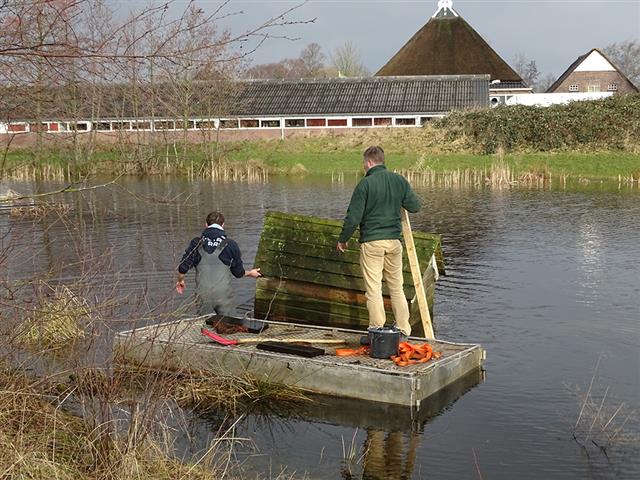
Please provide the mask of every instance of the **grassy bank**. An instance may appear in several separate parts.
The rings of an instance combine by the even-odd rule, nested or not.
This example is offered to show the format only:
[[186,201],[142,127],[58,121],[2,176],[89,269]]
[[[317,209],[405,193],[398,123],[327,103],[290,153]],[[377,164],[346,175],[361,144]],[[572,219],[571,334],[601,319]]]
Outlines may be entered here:
[[6,149],[0,160],[0,175],[13,178],[76,178],[91,174],[173,174],[218,180],[263,179],[269,175],[344,174],[360,171],[362,150],[371,145],[381,145],[387,151],[390,168],[413,173],[448,174],[464,171],[468,174],[481,175],[493,169],[508,169],[514,178],[616,178],[637,182],[640,177],[640,94],[617,96],[600,101],[577,102],[549,107],[512,106],[456,113],[420,128],[378,128],[356,131],[345,130],[339,134],[329,133],[306,137],[300,136],[278,140],[227,141],[219,143],[153,143],[151,138],[135,143],[108,146],[90,143],[92,136],[77,138],[71,146],[63,143],[55,147],[45,142],[39,149]]
[[313,138],[297,138],[285,140],[228,142],[219,146],[220,155],[216,159],[210,160],[196,144],[186,151],[161,157],[150,154],[143,158],[108,150],[96,152],[80,164],[70,166],[63,151],[47,152],[43,160],[36,161],[32,151],[18,151],[9,153],[5,167],[5,177],[17,179],[81,177],[90,174],[184,175],[196,178],[205,177],[222,180],[264,179],[270,175],[347,174],[361,171],[362,152],[368,145],[379,144],[386,150],[389,168],[420,173],[443,174],[460,171],[483,173],[491,170],[497,163],[508,168],[517,176],[541,176],[599,179],[621,178],[634,181],[640,180],[640,154],[624,151],[568,152],[530,152],[481,155],[470,152],[457,153],[436,148],[421,150],[419,146],[428,132],[422,129],[380,130],[358,135],[329,135]]

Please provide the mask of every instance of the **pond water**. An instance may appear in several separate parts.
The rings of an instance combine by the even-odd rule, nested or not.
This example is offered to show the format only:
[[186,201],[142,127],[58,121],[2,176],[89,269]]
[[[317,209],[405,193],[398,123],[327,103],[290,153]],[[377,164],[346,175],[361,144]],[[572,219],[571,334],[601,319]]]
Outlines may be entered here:
[[[426,403],[423,415],[412,423],[396,410],[378,410],[372,405],[330,403],[295,412],[247,416],[238,427],[238,435],[252,438],[255,448],[238,450],[248,472],[278,472],[283,468],[316,479],[355,478],[449,478],[535,479],[544,478],[640,478],[640,268],[640,192],[637,187],[592,183],[547,188],[415,187],[425,207],[412,217],[413,229],[442,234],[447,273],[437,284],[434,319],[438,336],[448,340],[481,343],[487,351],[485,378],[467,379],[465,383]],[[173,292],[174,270],[188,241],[199,233],[207,212],[217,208],[225,213],[228,233],[240,243],[247,266],[253,263],[265,211],[275,210],[342,219],[355,182],[355,176],[337,184],[326,178],[275,179],[266,184],[190,182],[174,178],[124,179],[121,185],[56,199],[70,204],[71,210],[63,217],[51,215],[33,221],[0,211],[0,236],[15,247],[7,265],[14,281],[37,272],[68,282],[87,274],[96,285],[109,286],[132,299],[116,311],[126,327],[128,311],[152,317],[188,302]],[[252,298],[254,282],[250,279],[236,280],[238,303]],[[596,407],[583,410],[576,442],[572,433],[580,414],[583,396],[592,381],[591,398]],[[216,432],[216,420],[201,418],[197,428],[200,441]],[[8,186],[21,192],[56,188],[45,184],[13,184]],[[593,413],[611,421],[602,434]],[[89,273],[87,264],[106,265]],[[187,277],[187,289],[193,286],[193,276]],[[594,444],[609,445],[603,452]]]

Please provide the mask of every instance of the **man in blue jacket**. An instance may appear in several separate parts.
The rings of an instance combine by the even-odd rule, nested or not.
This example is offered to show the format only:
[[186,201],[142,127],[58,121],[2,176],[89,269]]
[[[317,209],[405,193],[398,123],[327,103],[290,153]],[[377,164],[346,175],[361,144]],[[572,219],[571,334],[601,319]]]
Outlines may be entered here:
[[211,212],[206,219],[206,228],[199,237],[192,239],[182,258],[181,262],[178,267],[178,278],[176,284],[176,290],[181,294],[185,289],[185,274],[193,267],[196,271],[196,291],[199,315],[214,314],[232,316],[235,310],[232,282],[233,277],[239,278],[247,276],[256,278],[261,276],[259,267],[245,271],[239,247],[235,241],[227,237],[224,228],[224,215],[219,212]]
[[408,304],[403,289],[402,262],[402,245],[401,208],[413,213],[419,211],[421,204],[405,178],[386,169],[383,149],[378,146],[372,146],[365,151],[363,164],[366,175],[358,184],[353,192],[336,249],[341,253],[345,251],[348,241],[359,225],[360,231],[360,263],[366,290],[367,307],[369,315],[369,329],[383,327],[386,319],[382,293],[383,276],[389,289],[396,326],[407,337],[411,333]]

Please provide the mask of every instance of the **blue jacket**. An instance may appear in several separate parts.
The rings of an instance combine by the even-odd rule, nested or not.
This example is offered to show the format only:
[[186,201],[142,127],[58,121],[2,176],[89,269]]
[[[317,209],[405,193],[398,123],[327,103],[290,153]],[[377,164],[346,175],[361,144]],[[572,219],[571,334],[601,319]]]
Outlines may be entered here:
[[226,233],[221,229],[213,227],[209,227],[203,231],[200,237],[193,238],[184,253],[180,264],[177,270],[182,274],[186,274],[190,268],[196,267],[202,258],[199,251],[199,246],[202,245],[204,251],[210,254],[226,239],[227,244],[218,257],[221,262],[230,267],[231,273],[237,278],[242,278],[245,274],[244,266],[241,257],[241,252],[238,245],[234,240],[227,238]]

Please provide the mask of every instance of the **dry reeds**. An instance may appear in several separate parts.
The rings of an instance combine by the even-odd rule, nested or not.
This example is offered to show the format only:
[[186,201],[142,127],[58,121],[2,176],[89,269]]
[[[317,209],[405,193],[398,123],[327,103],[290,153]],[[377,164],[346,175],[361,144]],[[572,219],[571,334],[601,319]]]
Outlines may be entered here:
[[90,315],[89,306],[85,300],[71,291],[67,286],[52,287],[43,283],[44,288],[49,290],[50,298],[44,301],[28,320],[23,324],[17,338],[18,343],[31,348],[61,349],[72,345],[78,340],[85,336],[83,325],[88,322]]
[[589,384],[585,390],[576,386],[573,390],[579,401],[580,409],[575,423],[571,429],[572,437],[583,449],[588,454],[594,450],[608,457],[608,451],[613,448],[621,448],[638,445],[640,438],[637,433],[638,421],[638,413],[627,406],[625,402],[615,401],[610,394],[610,387],[603,388],[598,385],[598,370],[602,357],[599,357]]
[[63,215],[70,213],[71,209],[71,205],[62,203],[42,203],[38,204],[10,207],[9,212],[10,216],[16,218],[27,218],[38,219],[52,214]]

